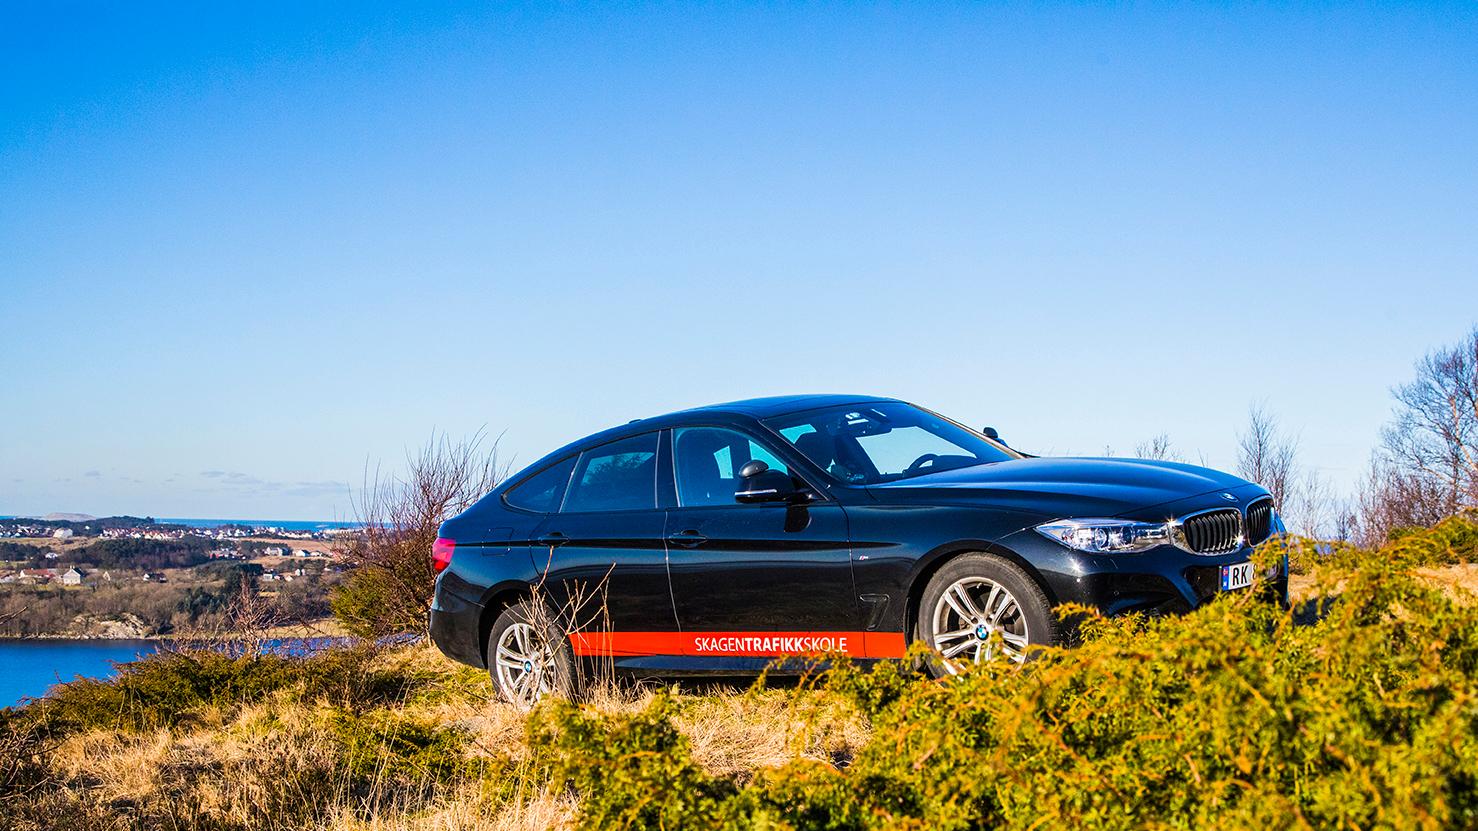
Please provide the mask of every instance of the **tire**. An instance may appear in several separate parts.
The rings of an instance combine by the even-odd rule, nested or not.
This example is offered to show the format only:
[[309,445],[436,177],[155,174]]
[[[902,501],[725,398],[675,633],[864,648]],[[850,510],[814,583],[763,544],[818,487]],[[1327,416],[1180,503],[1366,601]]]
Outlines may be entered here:
[[575,700],[582,690],[581,675],[570,644],[551,616],[527,599],[507,607],[496,619],[489,633],[487,645],[487,668],[495,688],[502,699],[522,709],[529,709],[546,695],[554,694]]
[[966,553],[951,559],[931,577],[920,599],[914,631],[915,640],[922,640],[940,654],[926,661],[930,673],[937,677],[959,673],[967,663],[1000,658],[1024,663],[1040,647],[1059,644],[1063,630],[1042,587],[1016,564],[995,554]]

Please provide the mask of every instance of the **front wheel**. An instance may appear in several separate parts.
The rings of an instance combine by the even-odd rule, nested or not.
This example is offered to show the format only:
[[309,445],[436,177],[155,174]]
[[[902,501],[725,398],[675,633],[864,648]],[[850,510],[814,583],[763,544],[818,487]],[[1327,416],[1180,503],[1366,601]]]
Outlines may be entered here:
[[938,658],[927,661],[930,671],[937,677],[956,674],[971,664],[991,660],[1026,661],[1034,647],[1056,644],[1060,636],[1057,620],[1041,587],[1017,565],[998,555],[973,553],[956,556],[931,577],[921,598],[914,635],[938,652]]
[[574,699],[578,691],[575,659],[569,642],[561,636],[550,616],[531,601],[525,600],[508,607],[496,619],[490,631],[487,646],[488,670],[495,687],[503,700],[527,710],[544,696],[555,693]]

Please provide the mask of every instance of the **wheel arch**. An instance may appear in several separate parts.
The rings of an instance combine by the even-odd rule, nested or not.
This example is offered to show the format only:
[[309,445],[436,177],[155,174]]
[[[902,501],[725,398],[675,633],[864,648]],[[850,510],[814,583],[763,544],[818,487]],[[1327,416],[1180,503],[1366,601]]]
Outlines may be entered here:
[[964,554],[977,553],[990,554],[1002,557],[1022,569],[1025,574],[1039,586],[1052,606],[1056,606],[1059,601],[1048,582],[1034,565],[1012,549],[991,541],[978,539],[962,539],[949,542],[937,547],[918,560],[909,581],[904,610],[904,632],[906,641],[912,644],[920,604],[923,593],[932,577],[949,562]]
[[482,608],[478,622],[478,651],[487,666],[487,642],[494,623],[502,612],[516,603],[533,596],[533,588],[528,583],[514,580],[500,583],[488,589],[483,595]]

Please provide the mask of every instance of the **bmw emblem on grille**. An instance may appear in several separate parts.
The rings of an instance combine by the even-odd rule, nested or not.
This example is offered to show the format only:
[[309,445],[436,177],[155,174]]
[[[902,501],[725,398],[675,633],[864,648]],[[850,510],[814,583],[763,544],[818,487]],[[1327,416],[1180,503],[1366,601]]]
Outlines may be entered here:
[[1222,498],[1234,502],[1238,500],[1232,493],[1224,492],[1220,494]]

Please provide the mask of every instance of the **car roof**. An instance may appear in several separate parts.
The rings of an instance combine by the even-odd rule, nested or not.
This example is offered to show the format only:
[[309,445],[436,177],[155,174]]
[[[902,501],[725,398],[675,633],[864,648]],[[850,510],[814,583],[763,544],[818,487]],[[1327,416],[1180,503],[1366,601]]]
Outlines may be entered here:
[[738,413],[758,418],[765,418],[812,409],[858,403],[877,403],[898,401],[892,398],[864,395],[830,394],[799,394],[793,395],[752,398],[703,406],[668,414],[670,416],[681,416],[689,413],[718,412]]
[[791,395],[753,398],[707,405],[634,420],[575,440],[548,454],[504,482],[504,486],[510,485],[525,475],[573,452],[630,436],[689,423],[706,415],[738,415],[758,419],[763,419],[795,412],[851,404],[897,402],[896,398],[862,395],[834,394],[798,394]]

